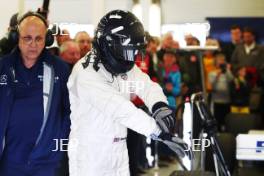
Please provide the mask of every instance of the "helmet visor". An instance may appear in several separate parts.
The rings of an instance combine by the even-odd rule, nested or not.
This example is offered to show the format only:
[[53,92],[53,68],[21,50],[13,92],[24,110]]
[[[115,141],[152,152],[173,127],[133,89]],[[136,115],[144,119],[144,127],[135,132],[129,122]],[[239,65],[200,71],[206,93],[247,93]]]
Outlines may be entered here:
[[116,44],[113,42],[110,43],[109,48],[110,46],[110,51],[113,56],[120,61],[124,61],[133,62],[135,61],[136,55],[143,53],[146,47],[146,45],[145,43],[129,44],[124,43],[128,40],[125,40],[121,43],[123,44]]

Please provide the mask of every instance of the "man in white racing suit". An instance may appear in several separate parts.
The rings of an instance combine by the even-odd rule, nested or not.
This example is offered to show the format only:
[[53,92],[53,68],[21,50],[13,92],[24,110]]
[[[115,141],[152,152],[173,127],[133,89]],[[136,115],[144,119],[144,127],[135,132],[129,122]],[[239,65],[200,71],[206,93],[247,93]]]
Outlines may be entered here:
[[[119,10],[115,10],[110,12],[102,18],[96,29],[92,51],[75,65],[69,80],[68,85],[70,95],[71,111],[71,130],[68,149],[70,172],[70,176],[129,176],[129,168],[127,147],[126,143],[127,131],[127,127],[139,133],[163,142],[169,146],[179,157],[184,157],[186,153],[184,150],[187,146],[182,140],[170,134],[175,124],[175,118],[172,112],[168,107],[166,98],[163,93],[159,85],[151,81],[149,77],[134,65],[134,57],[145,47],[144,30],[142,25],[139,21],[132,13]],[[134,93],[142,99],[153,114],[151,117],[140,109],[136,108],[130,100],[130,98]]]

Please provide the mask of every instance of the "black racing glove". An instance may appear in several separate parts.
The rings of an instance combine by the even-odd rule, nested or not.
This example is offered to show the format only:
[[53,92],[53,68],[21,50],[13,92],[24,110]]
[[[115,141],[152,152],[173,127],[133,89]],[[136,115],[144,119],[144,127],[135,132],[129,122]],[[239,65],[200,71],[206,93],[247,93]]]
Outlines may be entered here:
[[156,121],[161,130],[167,133],[173,133],[175,126],[176,120],[175,113],[170,109],[166,103],[162,102],[159,102],[155,104],[152,109],[153,114],[152,116]]
[[178,157],[183,158],[186,156],[191,160],[193,159],[194,155],[192,151],[184,141],[180,138],[176,136],[170,135],[172,134],[162,132],[157,138],[156,140],[160,141],[167,145],[173,152],[175,152]]

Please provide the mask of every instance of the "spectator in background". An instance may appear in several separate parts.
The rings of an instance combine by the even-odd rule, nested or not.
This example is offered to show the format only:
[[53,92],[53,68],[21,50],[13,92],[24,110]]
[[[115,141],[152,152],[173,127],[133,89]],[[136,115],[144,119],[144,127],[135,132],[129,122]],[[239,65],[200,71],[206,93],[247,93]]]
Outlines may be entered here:
[[146,51],[147,49],[147,52],[152,54],[156,53],[159,45],[159,41],[158,37],[151,36],[148,32],[145,32],[147,44]]
[[0,57],[7,54],[11,52],[11,50],[15,47],[16,43],[14,43],[9,39],[9,35],[11,30],[16,30],[16,26],[18,22],[18,13],[15,13],[11,18],[9,23],[8,32],[0,41]]
[[76,42],[72,41],[65,41],[60,47],[60,57],[71,67],[69,68],[73,68],[74,64],[80,59],[80,50],[79,46]]
[[242,33],[241,29],[238,25],[235,25],[231,26],[230,32],[231,42],[225,42],[221,43],[222,52],[224,53],[226,57],[226,61],[229,63],[230,63],[232,55],[236,47],[237,46],[241,44],[242,44]]
[[250,91],[250,87],[248,82],[246,78],[246,67],[244,66],[239,66],[234,69],[235,76],[234,80],[230,83],[231,103],[231,112],[234,113],[249,113],[249,103]]
[[199,46],[200,44],[200,42],[197,38],[190,34],[186,35],[185,38],[186,46]]
[[157,73],[159,66],[158,68],[159,61],[157,53],[160,45],[160,38],[155,36],[153,38],[154,42],[153,42],[152,46],[156,46],[154,47],[150,47],[153,49],[150,49],[152,54],[153,54],[153,59],[154,69]]
[[256,66],[257,60],[261,58],[258,57],[260,53],[261,54],[260,50],[260,46],[256,44],[255,39],[255,35],[251,28],[245,27],[243,33],[243,44],[239,45],[235,50],[232,56],[232,60],[231,60],[233,65],[254,66]]
[[91,49],[92,45],[92,39],[87,32],[83,31],[81,31],[76,34],[74,39],[79,45],[80,50],[81,58],[85,56]]
[[[177,105],[176,101],[176,97],[180,95],[181,91],[181,76],[179,67],[177,63],[177,59],[176,52],[174,49],[166,49],[163,55],[163,67],[161,71],[162,75],[161,86],[165,95],[167,98],[169,105],[169,106],[174,112],[172,113],[176,113],[176,109]],[[168,149],[164,144],[160,143],[158,143],[159,160],[164,160],[172,163],[175,161],[174,154],[170,151]]]
[[217,47],[217,51],[215,50],[205,50],[203,54],[204,54],[203,57],[204,72],[205,86],[208,93],[209,93],[213,90],[212,89],[211,85],[208,79],[208,74],[214,70],[215,70],[215,54],[220,50],[219,43],[216,39],[208,38],[207,37],[205,46],[213,46]]
[[[152,78],[153,81],[157,82],[157,80],[155,80],[155,76],[158,80],[157,74],[156,74],[158,71],[158,58],[157,53],[160,42],[158,37],[150,36],[147,32],[146,37],[147,42],[147,46],[146,51],[148,56],[149,55],[151,57],[151,61],[153,64],[152,63],[153,68],[153,72],[151,73],[150,74],[150,75]],[[152,74],[154,76],[151,76]]]
[[163,65],[164,67],[162,71],[162,77],[163,79],[161,83],[163,88],[164,93],[166,96],[169,103],[169,105],[172,109],[176,110],[176,97],[180,94],[181,88],[181,76],[179,67],[177,63],[177,61],[176,52],[173,50],[166,50],[163,56]]
[[232,56],[231,62],[233,67],[241,66],[245,66],[246,68],[247,74],[251,79],[250,83],[252,88],[253,87],[257,85],[256,84],[258,80],[258,72],[259,72],[261,68],[259,68],[263,65],[264,59],[264,51],[263,46],[257,44],[255,40],[255,35],[252,29],[248,27],[245,27],[243,31],[243,44],[237,46]]
[[161,49],[157,52],[157,54],[159,61],[163,62],[162,61],[163,59],[163,55],[166,51],[164,50],[171,49],[175,49],[173,50],[179,49],[179,43],[173,39],[173,37],[172,33],[166,33],[163,37],[161,45]]
[[216,69],[210,72],[209,73],[209,83],[211,84],[212,90],[212,96],[211,101],[213,104],[213,113],[218,123],[218,130],[223,131],[224,131],[224,119],[226,115],[230,112],[230,94],[229,85],[233,78],[233,76],[231,72],[231,65],[226,63],[225,56],[222,54],[217,54],[215,58],[215,65]]
[[[180,55],[179,61],[180,69],[182,77],[183,87],[184,88],[183,97],[188,96],[190,96],[192,93],[197,92],[202,90],[201,80],[201,76],[199,60],[197,52],[189,51],[182,51],[178,54]],[[190,44],[197,44],[200,42],[193,42],[191,43],[187,43]]]
[[193,44],[193,36],[190,34],[186,35],[185,34],[185,38],[186,46],[192,46]]
[[56,35],[56,40],[59,47],[65,42],[71,40],[69,31],[65,29],[62,29],[61,32],[58,33],[58,35]]

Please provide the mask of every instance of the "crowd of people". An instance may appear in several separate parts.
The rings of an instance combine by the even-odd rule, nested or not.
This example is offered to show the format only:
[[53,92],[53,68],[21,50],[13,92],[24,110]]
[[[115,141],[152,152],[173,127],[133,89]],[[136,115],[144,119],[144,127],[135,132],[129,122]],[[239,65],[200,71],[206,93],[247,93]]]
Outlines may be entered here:
[[[258,89],[260,98],[262,96],[261,91],[263,87],[263,79],[264,47],[256,42],[256,37],[254,32],[249,26],[242,29],[238,25],[233,25],[230,30],[231,43],[222,42],[209,37],[206,40],[205,50],[201,51],[188,51],[182,50],[177,41],[174,41],[171,34],[165,34],[161,41],[161,48],[154,53],[149,53],[153,58],[157,57],[158,62],[154,62],[154,68],[158,68],[155,74],[149,74],[155,78],[163,88],[164,93],[166,94],[169,102],[174,102],[169,104],[175,108],[177,103],[175,104],[178,96],[183,98],[195,92],[202,91],[203,87],[201,76],[202,71],[204,74],[204,87],[208,95],[208,103],[211,103],[212,107],[211,109],[219,123],[219,128],[220,131],[224,131],[224,118],[228,112],[241,112],[245,113],[256,112],[260,112],[261,101],[258,103],[258,107],[252,107],[250,103],[252,91]],[[185,39],[187,46],[200,45],[196,38],[188,34]],[[206,50],[206,46],[216,46],[217,50]],[[199,66],[202,61],[203,67]],[[223,125],[221,130],[220,127],[221,125]]]
[[[203,85],[202,81],[204,80],[204,85],[208,98],[208,105],[210,103],[211,111],[217,121],[218,132],[226,132],[225,116],[230,113],[254,113],[263,114],[261,107],[263,104],[263,97],[262,93],[264,77],[263,78],[264,51],[264,47],[256,43],[256,37],[254,31],[248,27],[241,29],[238,25],[233,25],[230,30],[231,43],[227,43],[208,37],[206,40],[206,46],[216,46],[216,50],[205,49],[202,51],[190,51],[182,50],[178,42],[174,40],[171,33],[165,34],[161,39],[161,45],[158,38],[147,35],[148,43],[145,58],[141,59],[137,65],[148,74],[153,80],[158,82],[162,87],[171,108],[176,109],[180,102],[193,93],[203,91]],[[185,39],[187,46],[199,46],[199,40],[191,35],[187,35]],[[146,72],[146,64],[150,70]],[[204,79],[200,78],[203,71]],[[202,62],[203,68],[199,63]],[[159,152],[162,156],[162,151]],[[150,49],[154,47],[156,49]]]
[[[10,21],[7,35],[0,40],[0,56],[8,68],[1,72],[0,79],[0,85],[13,84],[15,90],[12,95],[5,93],[9,90],[1,91],[0,109],[1,117],[9,116],[7,109],[13,107],[9,123],[1,118],[0,129],[8,131],[8,139],[4,136],[7,131],[0,132],[0,139],[7,147],[4,153],[0,152],[2,172],[13,167],[11,163],[17,159],[25,161],[30,165],[30,161],[37,157],[45,157],[38,154],[57,147],[44,142],[41,138],[49,139],[49,133],[43,133],[44,130],[49,130],[59,138],[68,138],[66,131],[70,129],[70,123],[68,118],[70,111],[69,97],[66,86],[68,76],[76,63],[82,58],[87,58],[95,44],[93,39],[86,31],[80,31],[71,39],[68,29],[60,29],[57,35],[52,35],[53,39],[52,45],[48,46],[43,41],[48,38],[47,23],[42,17],[30,14],[23,19],[17,20],[19,14],[15,14]],[[262,94],[264,77],[264,46],[257,44],[255,32],[249,27],[242,29],[235,24],[230,30],[231,42],[227,43],[208,37],[206,41],[206,46],[216,46],[218,50],[203,50],[201,59],[199,51],[188,51],[182,50],[178,42],[173,39],[172,33],[168,33],[159,38],[151,35],[145,31],[145,35],[147,44],[144,52],[136,55],[135,62],[138,68],[143,72],[149,75],[150,79],[160,85],[167,100],[169,108],[175,112],[180,102],[193,93],[203,90],[203,79],[208,98],[208,103],[212,105],[211,111],[217,119],[219,131],[225,131],[225,116],[229,113],[263,113],[260,108],[263,103],[263,98]],[[142,153],[137,155],[145,145],[145,138],[131,130],[128,134],[128,142],[131,176],[136,176],[145,165],[141,163],[139,157]],[[136,95],[131,95],[131,103],[150,115],[152,110],[147,107],[142,99]],[[52,169],[33,170],[32,173],[39,172],[48,176],[57,166],[52,164],[61,156],[54,156],[46,167]],[[187,46],[200,45],[199,40],[194,36],[187,34],[185,38]],[[254,90],[259,90],[259,103],[256,107],[251,106],[251,95]],[[55,76],[51,84],[47,83],[42,73],[49,73]],[[50,116],[61,116],[55,120],[45,127],[46,120]],[[28,122],[18,118],[19,113],[28,116]],[[43,113],[39,104],[44,104],[44,123],[40,123]],[[24,151],[25,156],[19,156],[12,152]],[[27,142],[20,142],[20,136],[27,136]],[[169,155],[161,145],[160,154]],[[26,146],[36,147],[34,151],[29,150],[25,152]],[[15,59],[21,51],[22,62]],[[47,89],[39,89],[42,85],[47,84]],[[41,67],[41,60],[48,65]],[[50,97],[56,93],[56,100]],[[61,129],[53,129],[57,124]],[[34,44],[34,49],[27,47]],[[202,71],[206,77],[201,78]],[[18,35],[15,43],[14,35]],[[17,166],[21,170],[25,170],[21,166]],[[203,68],[199,67],[202,60]],[[35,128],[31,129],[31,122]],[[22,131],[19,135],[15,131]],[[40,140],[42,147],[38,147]],[[44,71],[47,66],[49,71]],[[13,169],[14,175],[17,170]],[[39,135],[39,128],[42,130]],[[4,66],[0,65],[0,70]],[[24,112],[25,108],[29,111]]]

